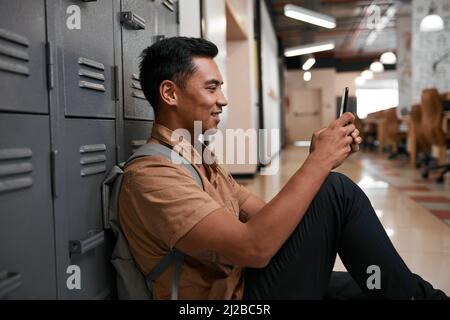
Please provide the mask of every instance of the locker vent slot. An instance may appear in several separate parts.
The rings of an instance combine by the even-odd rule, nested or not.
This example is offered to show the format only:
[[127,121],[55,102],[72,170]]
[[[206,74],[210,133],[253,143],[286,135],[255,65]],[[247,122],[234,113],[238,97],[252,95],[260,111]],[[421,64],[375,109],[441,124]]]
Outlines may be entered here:
[[95,145],[85,145],[80,147],[80,155],[81,153],[80,162],[81,167],[80,174],[83,178],[84,177],[101,173],[106,172],[106,144],[97,144]]
[[174,1],[172,0],[166,0],[162,2],[163,5],[172,12],[176,11],[175,10],[174,5]]
[[30,71],[27,65],[30,59],[28,52],[26,51],[29,46],[29,42],[27,38],[4,29],[0,29],[0,70],[17,74],[28,76],[30,75]]
[[90,89],[99,91],[104,92],[105,90],[105,89],[104,85],[96,83],[94,83],[82,80],[83,81],[79,81],[79,87],[82,88]]
[[87,70],[83,69],[79,69],[79,75],[82,76],[98,80],[100,80],[104,81],[105,79],[104,75],[101,73],[94,72]]
[[142,88],[140,82],[139,76],[135,74],[132,74],[131,81],[131,85],[132,91],[131,93],[132,97],[144,100],[146,100],[145,96],[142,90]]
[[81,57],[79,57],[78,60],[78,64],[90,67],[104,71],[105,69],[104,65],[101,63],[87,58]]
[[133,153],[140,147],[145,144],[146,144],[147,141],[145,140],[132,140],[131,143],[131,148]]
[[[102,83],[93,82],[84,80],[79,80],[79,87],[81,88],[103,92],[107,91],[106,90],[104,85],[105,77],[104,73],[91,71],[83,68],[78,69],[78,75],[83,78],[88,78],[101,81]],[[97,71],[99,70],[103,71],[106,69],[102,63],[83,57],[78,57],[78,64],[82,66],[93,68]]]
[[30,187],[34,184],[31,175],[33,168],[30,158],[32,157],[32,153],[31,149],[25,148],[12,148],[10,149],[0,149],[0,193],[8,192],[22,189]]

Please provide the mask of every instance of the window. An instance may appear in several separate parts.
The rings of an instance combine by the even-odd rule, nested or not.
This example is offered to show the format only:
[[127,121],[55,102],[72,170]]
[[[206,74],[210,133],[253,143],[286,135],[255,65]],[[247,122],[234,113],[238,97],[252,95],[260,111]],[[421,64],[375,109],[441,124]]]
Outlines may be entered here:
[[357,114],[359,118],[366,118],[367,114],[378,111],[388,109],[393,107],[397,107],[399,103],[399,98],[398,89],[391,89],[383,88],[381,89],[356,89],[357,105]]

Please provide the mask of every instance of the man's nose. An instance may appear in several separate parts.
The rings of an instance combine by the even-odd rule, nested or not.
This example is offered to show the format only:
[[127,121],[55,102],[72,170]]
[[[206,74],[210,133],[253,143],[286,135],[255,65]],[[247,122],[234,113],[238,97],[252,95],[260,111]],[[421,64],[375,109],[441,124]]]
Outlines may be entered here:
[[218,100],[217,101],[217,105],[221,107],[223,107],[227,106],[228,102],[228,101],[224,94],[222,92]]

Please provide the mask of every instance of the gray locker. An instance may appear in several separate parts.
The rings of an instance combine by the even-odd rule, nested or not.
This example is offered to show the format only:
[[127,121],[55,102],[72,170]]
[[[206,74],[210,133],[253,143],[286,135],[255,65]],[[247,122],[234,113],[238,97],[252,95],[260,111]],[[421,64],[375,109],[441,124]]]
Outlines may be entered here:
[[154,120],[154,115],[153,110],[149,103],[145,98],[140,84],[139,73],[139,57],[143,49],[151,45],[155,40],[154,5],[154,1],[146,0],[126,0],[121,2],[121,12],[120,16],[121,20],[122,49],[123,73],[123,111],[125,119]]
[[61,24],[59,29],[62,30],[62,47],[64,74],[65,112],[67,116],[106,118],[115,118],[115,112],[114,45],[113,26],[114,22],[113,1],[95,1],[89,2],[65,0],[61,2],[60,19]]
[[67,299],[99,299],[107,297],[111,293],[111,287],[113,283],[112,272],[112,267],[110,263],[111,251],[111,244],[104,231],[101,210],[101,184],[107,172],[115,163],[115,120],[87,119],[66,119],[65,124],[66,129],[65,140],[62,150],[65,174],[64,181],[64,193],[59,197],[61,214],[66,215],[67,235],[65,249],[64,256],[67,264],[62,264],[63,268],[73,264],[79,266],[81,271],[81,290],[69,290],[65,288],[62,298]]
[[178,29],[179,25],[178,16],[178,0],[156,0],[155,5],[155,9],[156,33],[163,36],[168,37],[172,37],[178,35]]
[[45,114],[48,114],[48,100],[46,82],[46,56],[45,23],[45,9],[43,0],[22,0],[18,1],[0,0],[0,97],[0,110]]
[[0,113],[0,267],[0,298],[23,299],[56,299],[56,281],[53,215],[51,193],[49,116]]
[[124,157],[124,161],[128,158],[141,146],[146,143],[151,134],[152,126],[153,122],[147,121],[139,121],[127,120],[124,124],[124,142],[125,144],[123,149]]

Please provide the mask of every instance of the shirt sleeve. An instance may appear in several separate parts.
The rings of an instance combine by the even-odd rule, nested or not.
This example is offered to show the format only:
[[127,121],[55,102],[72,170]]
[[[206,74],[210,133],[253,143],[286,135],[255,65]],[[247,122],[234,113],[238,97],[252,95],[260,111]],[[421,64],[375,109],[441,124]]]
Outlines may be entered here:
[[170,248],[174,247],[177,241],[181,238],[206,216],[221,207],[212,197],[201,189],[189,171],[182,166],[173,164],[165,158],[153,157],[158,160],[130,172],[128,187],[126,191],[134,209],[150,236],[157,238]]
[[241,184],[236,181],[232,176],[231,173],[227,172],[224,168],[220,167],[220,168],[223,172],[223,173],[227,178],[229,180],[232,191],[233,196],[234,200],[235,198],[238,202],[240,208],[252,193],[245,187]]

